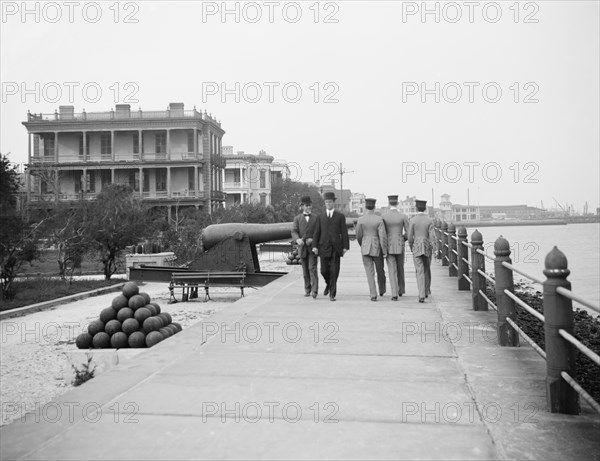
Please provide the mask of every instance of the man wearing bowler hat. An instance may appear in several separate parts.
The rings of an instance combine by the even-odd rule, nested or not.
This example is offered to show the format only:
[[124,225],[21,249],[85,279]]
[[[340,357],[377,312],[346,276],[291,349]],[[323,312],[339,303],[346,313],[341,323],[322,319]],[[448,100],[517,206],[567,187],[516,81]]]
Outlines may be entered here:
[[313,252],[320,257],[321,272],[326,284],[324,295],[330,295],[330,301],[335,301],[337,290],[337,283],[340,267],[340,259],[349,249],[349,240],[345,216],[344,214],[334,210],[334,206],[336,198],[334,192],[325,192],[324,199],[326,208],[325,213],[318,216],[315,229],[313,236]]
[[398,203],[398,195],[388,195],[389,210],[382,216],[387,236],[387,264],[392,292],[392,300],[397,301],[399,296],[402,296],[405,292],[405,276],[404,272],[405,252],[405,243],[408,237],[409,222],[408,217],[399,211],[397,207]]
[[368,198],[365,201],[366,213],[358,219],[356,231],[356,237],[361,249],[363,263],[367,277],[369,288],[371,301],[377,301],[377,289],[375,281],[375,268],[376,260],[383,256],[382,261],[387,255],[387,238],[384,223],[382,218],[374,213],[376,199]]
[[293,221],[292,232],[292,238],[297,242],[304,279],[305,296],[317,297],[318,287],[317,256],[312,252],[313,236],[316,225],[317,217],[312,214],[312,201],[310,196],[304,196],[301,200],[303,212],[295,217]]
[[426,206],[426,201],[420,200],[414,200],[418,213],[410,220],[408,236],[408,241],[413,254],[413,258],[417,276],[417,281],[419,293],[419,302],[423,303],[426,297],[430,294],[431,278],[430,266],[433,247],[435,240],[434,228],[433,221],[425,214]]

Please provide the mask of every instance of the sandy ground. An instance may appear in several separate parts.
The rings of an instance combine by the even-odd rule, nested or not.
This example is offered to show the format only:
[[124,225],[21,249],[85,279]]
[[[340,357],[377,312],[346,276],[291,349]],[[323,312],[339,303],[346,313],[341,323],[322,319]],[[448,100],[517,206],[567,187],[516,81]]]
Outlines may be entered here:
[[[0,321],[0,405],[1,411],[0,426],[19,418],[26,412],[34,411],[71,388],[74,376],[73,363],[81,370],[81,363],[86,361],[85,351],[76,348],[75,340],[91,321],[97,319],[101,310],[111,305],[111,301],[119,293],[115,292],[57,306],[51,309]],[[241,298],[238,289],[211,289],[212,301],[205,302],[202,292],[199,298],[183,303],[168,304],[169,300],[168,283],[161,282],[140,284],[140,290],[149,294],[153,302],[157,302],[163,311],[170,313],[174,322],[178,322],[185,328],[199,322]],[[109,350],[95,351],[94,360],[98,374],[119,361],[119,351]],[[291,267],[286,265],[282,254],[266,254],[260,256],[262,270],[288,271]],[[145,349],[123,349],[120,357],[129,358]],[[177,298],[181,300],[181,290],[176,291]]]

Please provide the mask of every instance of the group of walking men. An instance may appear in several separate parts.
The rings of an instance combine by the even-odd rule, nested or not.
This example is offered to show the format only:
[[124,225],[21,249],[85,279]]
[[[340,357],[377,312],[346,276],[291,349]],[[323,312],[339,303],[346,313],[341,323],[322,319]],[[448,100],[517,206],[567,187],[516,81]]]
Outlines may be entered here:
[[[398,208],[398,195],[388,195],[389,209],[382,217],[374,213],[376,199],[367,198],[365,202],[366,213],[356,222],[356,237],[361,249],[362,258],[369,287],[371,301],[377,301],[377,288],[381,297],[386,291],[386,280],[384,268],[384,259],[387,263],[391,289],[391,299],[396,302],[405,292],[405,278],[404,265],[406,240],[411,248],[416,271],[419,294],[419,302],[423,303],[430,293],[431,279],[430,264],[435,242],[433,222],[425,213],[427,201],[415,200],[418,214],[409,220]],[[309,196],[302,197],[302,213],[294,218],[292,229],[292,237],[297,243],[304,276],[305,296],[318,297],[318,286],[317,258],[320,258],[321,272],[326,284],[324,295],[335,301],[341,259],[349,249],[349,240],[345,215],[335,209],[335,194],[327,191],[324,195],[326,211],[316,217],[312,212],[312,202]],[[377,273],[377,286],[375,280]]]

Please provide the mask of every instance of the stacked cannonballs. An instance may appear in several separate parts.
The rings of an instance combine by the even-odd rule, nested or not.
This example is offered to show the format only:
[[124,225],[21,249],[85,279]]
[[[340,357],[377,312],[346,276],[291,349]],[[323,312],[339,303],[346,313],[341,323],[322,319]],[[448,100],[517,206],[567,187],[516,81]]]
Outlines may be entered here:
[[287,265],[300,264],[300,256],[298,246],[294,244],[292,252],[288,254],[286,262]]
[[76,338],[76,344],[79,349],[98,348],[139,348],[150,347],[182,330],[181,324],[172,321],[171,315],[167,312],[162,313],[159,304],[151,302],[150,296],[146,293],[140,292],[138,286],[132,282],[128,282],[123,286],[122,293],[113,299],[111,306],[104,309],[100,312],[99,319],[93,321],[88,325],[88,329]]

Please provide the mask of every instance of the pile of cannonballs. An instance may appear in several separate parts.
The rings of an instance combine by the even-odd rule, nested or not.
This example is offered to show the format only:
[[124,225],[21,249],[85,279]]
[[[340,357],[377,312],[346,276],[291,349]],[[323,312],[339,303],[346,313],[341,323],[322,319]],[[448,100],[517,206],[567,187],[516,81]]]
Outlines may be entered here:
[[141,348],[150,347],[171,336],[181,331],[182,327],[179,323],[173,322],[170,313],[162,313],[159,304],[151,302],[150,296],[146,293],[140,292],[138,286],[132,282],[128,282],[123,286],[122,293],[113,299],[111,306],[104,309],[100,312],[99,319],[92,321],[88,326],[87,332],[81,333],[76,339],[76,344],[79,349],[100,348]]
[[293,248],[292,252],[288,254],[286,262],[287,265],[299,264],[301,263],[300,258],[299,250],[297,245],[294,245]]

